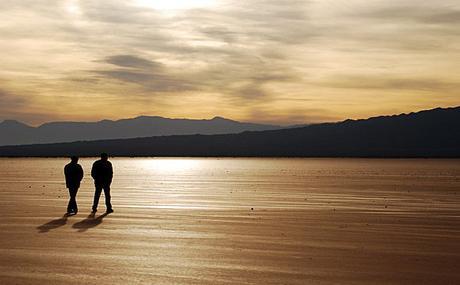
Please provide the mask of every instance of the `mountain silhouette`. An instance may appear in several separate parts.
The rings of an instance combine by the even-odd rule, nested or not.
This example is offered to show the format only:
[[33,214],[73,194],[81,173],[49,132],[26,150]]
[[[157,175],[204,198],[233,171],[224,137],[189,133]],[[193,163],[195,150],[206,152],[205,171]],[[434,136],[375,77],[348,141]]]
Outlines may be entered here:
[[326,123],[297,128],[218,135],[189,135],[96,141],[24,146],[0,147],[0,156],[67,156],[71,155],[88,156],[95,156],[104,151],[109,153],[113,156],[236,156],[259,157],[460,157],[460,107],[443,109],[439,108],[415,113],[378,117],[362,120],[348,120],[337,123]]
[[207,120],[171,119],[154,116],[142,116],[132,119],[124,119],[116,121],[105,120],[97,122],[55,122],[47,123],[35,128],[13,120],[6,120],[0,123],[0,145],[11,145],[34,144],[95,140],[159,136],[176,135],[207,134],[216,134],[239,133],[245,131],[272,130],[282,128],[278,126],[248,123],[243,123],[219,117]]

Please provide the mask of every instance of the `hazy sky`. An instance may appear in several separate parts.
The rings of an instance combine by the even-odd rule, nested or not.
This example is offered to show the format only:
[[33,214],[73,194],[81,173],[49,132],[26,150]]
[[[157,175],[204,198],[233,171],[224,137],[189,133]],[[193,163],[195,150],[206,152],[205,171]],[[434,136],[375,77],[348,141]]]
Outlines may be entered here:
[[435,107],[460,105],[460,0],[327,0],[305,1],[255,0],[240,1],[222,0],[106,0],[1,0],[0,8],[0,119],[15,119],[34,124],[52,120],[83,120],[114,119],[145,115],[190,118],[210,118],[217,115],[239,120],[259,122],[296,123],[330,121],[412,111]]

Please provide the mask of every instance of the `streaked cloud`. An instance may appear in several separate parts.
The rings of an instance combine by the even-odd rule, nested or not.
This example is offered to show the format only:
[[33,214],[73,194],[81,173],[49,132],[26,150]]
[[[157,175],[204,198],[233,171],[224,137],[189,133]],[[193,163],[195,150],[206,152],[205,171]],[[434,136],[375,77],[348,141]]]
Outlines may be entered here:
[[425,91],[437,93],[441,91],[447,93],[457,92],[460,88],[460,82],[450,82],[429,78],[412,78],[388,77],[384,75],[375,76],[363,75],[357,75],[353,76],[346,76],[331,78],[322,83],[322,86],[343,89],[364,89],[386,91],[384,90],[395,91],[401,90],[418,91]]
[[[296,1],[255,0],[247,1],[220,0],[197,2],[190,1],[183,10],[173,3],[164,9],[148,1],[122,0],[98,1],[78,0],[0,1],[0,51],[2,55],[0,82],[1,119],[13,117],[35,123],[54,118],[80,120],[127,117],[144,114],[175,117],[208,118],[216,115],[261,122],[301,123],[364,117],[391,112],[403,112],[440,106],[460,105],[460,97],[455,94],[458,87],[456,75],[460,70],[460,4],[453,0],[431,1],[402,0],[397,2],[353,0],[349,1]],[[26,110],[39,115],[26,116]]]
[[162,65],[161,64],[135,56],[131,55],[114,55],[116,56],[111,56],[105,59],[105,62],[121,67],[135,68],[142,69],[161,69]]
[[448,3],[432,3],[421,3],[418,1],[407,2],[409,3],[403,2],[400,4],[393,4],[392,6],[382,7],[375,9],[369,9],[369,11],[360,13],[356,16],[365,16],[372,21],[380,20],[383,21],[396,21],[409,23],[413,22],[425,24],[437,24],[450,26],[451,23],[460,23],[460,9],[458,9],[458,5],[452,5],[454,2]]

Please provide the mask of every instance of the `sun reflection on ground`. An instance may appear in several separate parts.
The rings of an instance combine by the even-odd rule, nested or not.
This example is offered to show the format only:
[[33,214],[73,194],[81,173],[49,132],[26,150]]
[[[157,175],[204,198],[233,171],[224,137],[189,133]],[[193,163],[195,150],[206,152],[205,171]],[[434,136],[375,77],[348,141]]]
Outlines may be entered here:
[[152,158],[148,159],[144,159],[142,162],[143,167],[150,170],[159,172],[163,171],[168,172],[179,172],[191,169],[199,166],[201,162],[197,159],[189,158],[183,159],[185,158]]

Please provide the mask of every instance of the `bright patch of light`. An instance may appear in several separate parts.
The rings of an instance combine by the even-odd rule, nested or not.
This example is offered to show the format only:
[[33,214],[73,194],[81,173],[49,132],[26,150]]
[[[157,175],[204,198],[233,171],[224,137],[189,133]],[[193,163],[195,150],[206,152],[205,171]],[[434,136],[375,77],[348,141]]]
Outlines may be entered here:
[[81,14],[81,10],[79,6],[79,4],[77,0],[68,0],[65,7],[68,13],[73,15],[77,15]]
[[140,6],[158,10],[184,10],[198,8],[205,8],[211,6],[215,4],[216,0],[134,0],[134,3],[138,6]]
[[143,164],[144,168],[156,172],[179,172],[188,170],[192,169],[196,167],[200,164],[199,160],[191,158],[184,159],[178,158],[156,158],[154,159],[149,159],[143,160]]

